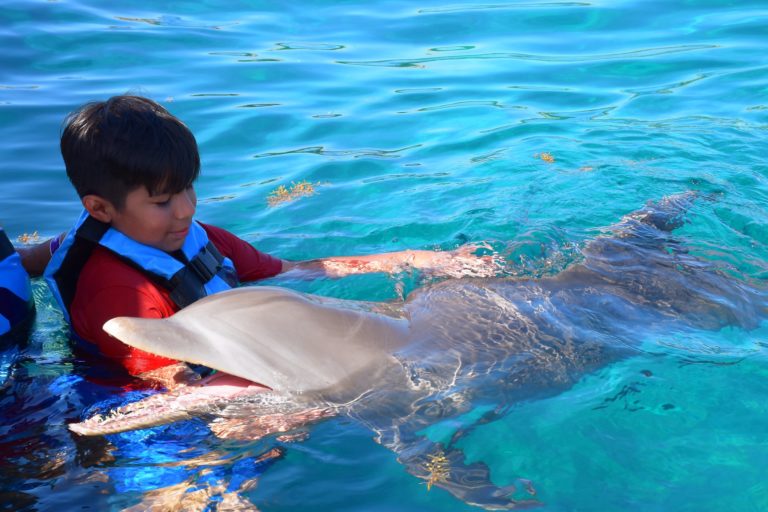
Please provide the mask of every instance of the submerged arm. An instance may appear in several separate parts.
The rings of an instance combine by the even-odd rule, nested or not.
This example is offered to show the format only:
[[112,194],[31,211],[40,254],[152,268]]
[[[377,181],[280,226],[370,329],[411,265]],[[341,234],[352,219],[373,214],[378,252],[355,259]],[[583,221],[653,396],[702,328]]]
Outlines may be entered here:
[[15,248],[19,254],[24,268],[31,277],[37,277],[42,275],[52,255],[52,247],[58,245],[53,241],[59,239],[50,239],[34,245],[19,246]]

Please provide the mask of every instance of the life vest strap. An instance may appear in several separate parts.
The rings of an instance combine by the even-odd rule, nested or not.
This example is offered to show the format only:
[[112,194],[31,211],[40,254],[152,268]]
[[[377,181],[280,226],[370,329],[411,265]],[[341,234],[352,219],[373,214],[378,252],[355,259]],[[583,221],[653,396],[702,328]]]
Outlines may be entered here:
[[171,291],[170,297],[181,309],[187,306],[206,295],[204,286],[219,273],[223,266],[223,257],[213,244],[209,241],[188,264],[171,277],[168,287]]
[[98,243],[104,235],[110,228],[110,224],[102,222],[89,215],[77,229],[76,234],[79,238],[86,240],[94,244],[98,244]]
[[83,263],[87,260],[103,235],[110,228],[110,224],[102,223],[89,215],[76,230],[75,236],[79,243],[73,244],[68,254],[54,274],[63,303],[67,305],[67,311],[74,298],[77,283]]
[[200,277],[203,282],[206,282],[213,278],[221,269],[223,258],[222,256],[210,241],[191,261],[189,265],[196,274]]

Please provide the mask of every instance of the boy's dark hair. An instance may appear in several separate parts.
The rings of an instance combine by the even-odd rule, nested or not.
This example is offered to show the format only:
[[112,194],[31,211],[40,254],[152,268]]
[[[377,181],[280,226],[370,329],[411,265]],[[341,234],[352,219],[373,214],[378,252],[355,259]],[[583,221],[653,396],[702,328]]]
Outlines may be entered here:
[[151,100],[138,96],[124,95],[112,97],[106,101],[85,104],[66,118],[60,144],[67,174],[80,197],[90,194],[98,195],[108,200],[119,210],[123,208],[126,194],[141,186],[145,186],[150,195],[180,192],[191,185],[199,174],[200,162],[197,144],[191,131],[163,107]]

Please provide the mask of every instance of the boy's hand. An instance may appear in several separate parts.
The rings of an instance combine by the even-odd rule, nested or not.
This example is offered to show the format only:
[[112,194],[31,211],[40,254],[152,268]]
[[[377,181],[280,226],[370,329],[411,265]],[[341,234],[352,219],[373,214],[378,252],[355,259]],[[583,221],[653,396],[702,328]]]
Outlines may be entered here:
[[455,278],[468,277],[494,277],[502,270],[502,266],[497,255],[476,256],[475,252],[480,249],[492,249],[488,244],[480,243],[478,244],[467,244],[452,251],[438,252],[433,252],[431,260],[426,259],[423,264],[417,267],[432,275],[439,276],[446,276]]

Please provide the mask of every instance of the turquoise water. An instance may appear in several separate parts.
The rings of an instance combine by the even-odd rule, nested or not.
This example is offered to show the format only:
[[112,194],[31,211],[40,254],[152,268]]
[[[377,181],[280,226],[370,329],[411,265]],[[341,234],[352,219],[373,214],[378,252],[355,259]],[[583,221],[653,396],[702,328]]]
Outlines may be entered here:
[[[519,275],[556,273],[574,260],[584,242],[648,200],[691,189],[710,194],[717,200],[696,202],[678,236],[692,252],[737,278],[757,284],[768,277],[768,168],[764,160],[768,122],[768,7],[763,1],[467,2],[182,2],[7,1],[0,6],[0,222],[11,235],[37,232],[42,238],[67,230],[79,211],[78,199],[66,180],[57,147],[62,117],[82,103],[131,90],[155,98],[186,122],[197,136],[203,161],[198,218],[228,229],[265,250],[288,260],[413,248],[453,248],[467,241],[489,241]],[[518,404],[501,420],[477,427],[459,443],[469,460],[485,460],[498,486],[528,478],[547,510],[768,510],[766,392],[768,327],[650,336],[638,325],[643,352],[587,376],[573,388],[554,397]],[[0,502],[5,510],[125,509],[164,496],[203,496],[201,508],[225,510],[230,491],[262,510],[474,510],[438,488],[429,491],[359,424],[341,417],[312,426],[308,441],[287,445],[284,459],[268,465],[256,461],[275,441],[246,444],[219,441],[198,421],[87,443],[72,439],[65,427],[86,409],[118,392],[85,384],[73,373],[66,329],[42,282],[34,282],[39,317],[28,348],[2,352]],[[420,285],[416,275],[275,283],[333,296],[370,300],[392,300]],[[316,185],[316,194],[271,207],[267,198],[276,187],[306,180]]]

